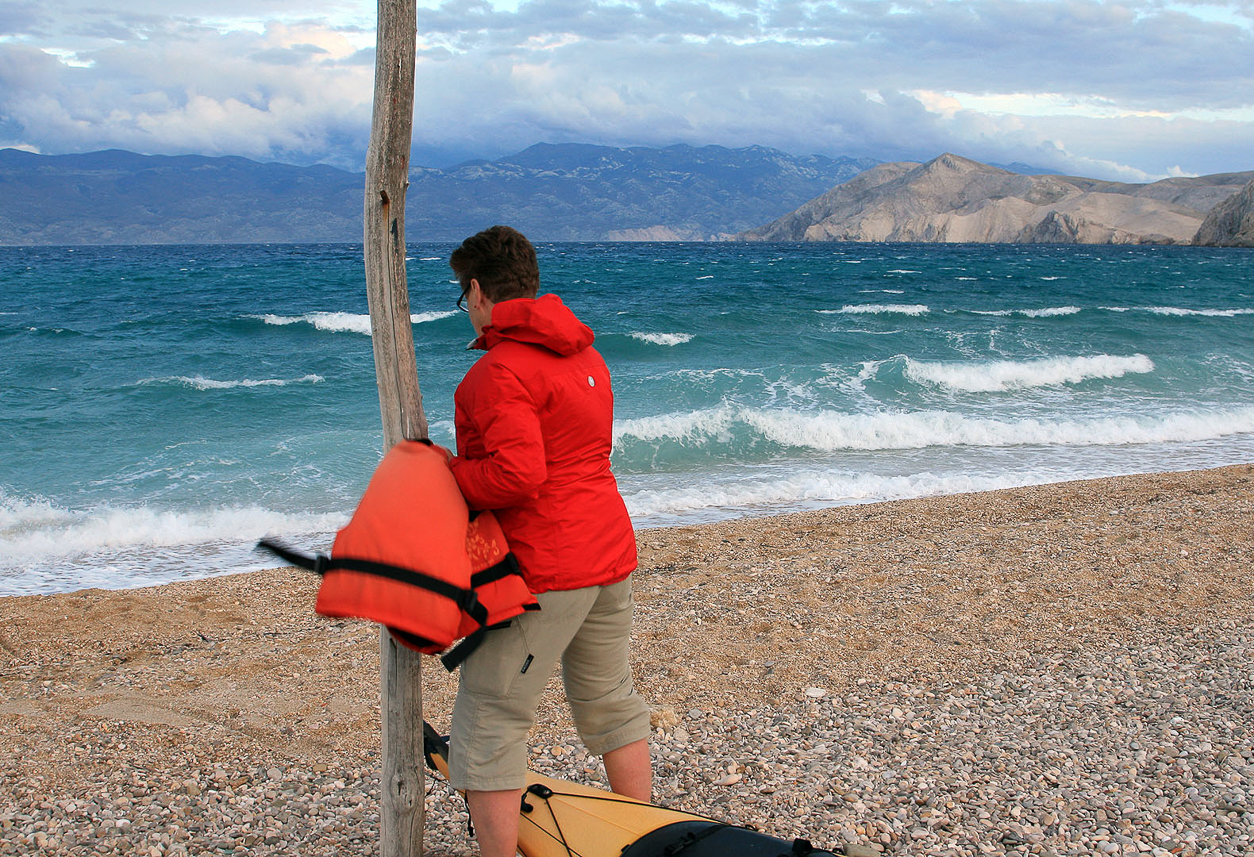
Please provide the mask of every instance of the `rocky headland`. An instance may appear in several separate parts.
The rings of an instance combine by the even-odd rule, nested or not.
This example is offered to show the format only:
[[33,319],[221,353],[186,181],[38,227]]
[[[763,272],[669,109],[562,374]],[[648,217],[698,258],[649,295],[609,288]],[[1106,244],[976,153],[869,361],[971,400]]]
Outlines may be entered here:
[[1195,237],[1193,243],[1201,245],[1216,246],[1254,247],[1254,180],[1250,181],[1244,188],[1216,206],[1207,216]]
[[951,154],[945,154],[926,163],[900,162],[879,165],[832,189],[785,216],[763,226],[740,234],[740,239],[762,241],[845,241],[1119,244],[1190,244],[1216,206],[1236,206],[1236,219],[1252,217],[1250,207],[1231,202],[1254,177],[1254,172],[1220,174],[1195,178],[1173,178],[1147,184],[1133,184],[1059,175],[1023,175]]

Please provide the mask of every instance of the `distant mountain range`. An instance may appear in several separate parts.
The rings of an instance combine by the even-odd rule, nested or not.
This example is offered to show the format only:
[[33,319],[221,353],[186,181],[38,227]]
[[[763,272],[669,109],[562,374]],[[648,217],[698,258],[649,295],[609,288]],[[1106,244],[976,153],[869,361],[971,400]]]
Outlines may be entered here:
[[[779,216],[878,163],[871,159],[795,157],[773,149],[676,146],[658,149],[542,144],[501,160],[471,162],[447,169],[411,168],[406,227],[407,240],[457,240],[494,223],[510,223],[538,240],[702,240],[728,236]],[[303,167],[259,163],[237,157],[147,156],[116,150],[77,155],[45,156],[9,149],[0,151],[0,244],[89,244],[361,242],[364,175],[324,166]]]
[[[845,241],[1135,244],[1242,243],[1241,229],[1252,218],[1248,201],[1243,209],[1239,200],[1249,198],[1254,171],[1189,178],[1173,178],[1147,184],[1131,184],[1057,175],[1022,175],[947,153],[924,164],[905,162],[879,165],[813,199],[786,216],[737,236],[746,240],[777,241]],[[1209,213],[1219,206],[1232,212],[1198,234]]]
[[[445,169],[411,168],[405,233],[408,241],[458,240],[493,223],[510,223],[537,240],[782,240],[981,242],[1254,244],[1254,171],[1131,184],[1064,176],[1017,163],[998,168],[947,153],[927,163],[880,163],[871,159],[798,157],[764,147],[681,146],[617,148],[578,144],[542,144],[494,161],[475,161]],[[229,157],[147,156],[117,150],[50,157],[5,148],[0,151],[0,245],[87,244],[360,242],[365,175],[323,166],[301,167]]]

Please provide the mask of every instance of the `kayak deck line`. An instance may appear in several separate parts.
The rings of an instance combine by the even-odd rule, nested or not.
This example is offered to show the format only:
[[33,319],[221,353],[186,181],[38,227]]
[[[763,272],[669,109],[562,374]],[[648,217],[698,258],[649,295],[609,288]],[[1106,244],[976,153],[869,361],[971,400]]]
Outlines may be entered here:
[[[832,857],[845,851],[817,849],[806,839],[783,840],[743,826],[735,825],[681,810],[672,809],[570,781],[548,777],[529,770],[521,798],[518,850],[524,857]],[[429,767],[448,779],[448,741],[424,720],[424,751]]]

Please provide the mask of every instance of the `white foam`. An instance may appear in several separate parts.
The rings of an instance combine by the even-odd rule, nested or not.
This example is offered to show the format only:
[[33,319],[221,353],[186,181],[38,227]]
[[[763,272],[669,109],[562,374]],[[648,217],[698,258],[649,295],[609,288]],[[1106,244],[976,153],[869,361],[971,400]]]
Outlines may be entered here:
[[284,536],[300,533],[330,533],[342,526],[348,517],[342,513],[286,513],[255,506],[237,506],[166,512],[146,506],[116,507],[105,504],[82,510],[65,509],[42,498],[15,498],[0,491],[0,541],[6,546],[0,556],[0,596],[98,586],[114,588],[151,582],[145,575],[158,557],[176,556],[183,567],[194,566],[200,558],[228,545],[246,557],[257,539],[270,535]]
[[71,510],[56,505],[43,498],[19,499],[0,493],[0,531],[5,547],[0,563],[22,562],[57,557],[68,557],[96,550],[146,546],[170,546],[222,540],[254,540],[267,534],[335,528],[343,524],[346,517],[340,513],[285,513],[254,506],[235,506],[173,512],[157,510],[147,506],[115,507],[105,504],[82,510]]
[[695,446],[733,443],[736,434],[745,434],[789,448],[823,451],[917,449],[942,446],[1004,447],[1027,445],[1066,446],[1096,446],[1200,441],[1254,432],[1254,407],[1121,416],[1050,419],[975,416],[939,410],[853,414],[843,412],[753,408],[724,405],[715,408],[620,421],[615,424],[615,448],[620,449],[630,441],[650,443],[665,439]]
[[456,310],[450,311],[430,311],[421,313],[411,314],[411,322],[414,324],[420,324],[451,317],[458,315]]
[[368,314],[358,314],[343,312],[313,312],[298,316],[283,316],[272,314],[258,316],[268,324],[283,326],[301,323],[309,324],[320,330],[332,332],[349,332],[367,335],[371,334],[370,318]]
[[893,274],[916,274],[921,273],[921,271],[909,269],[894,269],[889,271],[886,273]]
[[1215,317],[1233,317],[1243,315],[1254,314],[1254,308],[1232,309],[1192,309],[1172,307],[1146,307],[1147,311],[1154,314],[1168,316],[1192,316]]
[[925,314],[930,311],[928,306],[920,304],[868,304],[864,305],[845,305],[839,310],[817,310],[824,314],[899,314],[911,316],[917,316]]
[[842,449],[901,449],[956,445],[989,446],[1048,445],[1114,445],[1198,441],[1254,431],[1254,407],[1233,410],[1138,417],[1115,417],[1057,420],[985,418],[937,411],[849,416],[829,413],[812,415],[758,412],[748,420],[768,438],[782,444],[832,451]]
[[993,490],[1027,484],[1032,478],[1024,475],[986,476],[922,473],[903,476],[885,476],[863,473],[834,472],[830,473],[798,473],[782,478],[757,479],[625,492],[625,501],[632,518],[673,515],[718,509],[742,511],[755,508],[767,509],[808,504],[824,505],[867,502]]
[[634,332],[629,335],[636,340],[652,344],[667,346],[673,346],[686,343],[692,340],[693,335],[684,333],[658,333]]
[[707,437],[716,437],[727,430],[735,418],[735,413],[729,405],[716,408],[615,421],[613,430],[615,447],[619,447],[624,440],[633,439],[649,442],[666,439],[677,440],[689,440]]
[[1064,306],[1035,309],[1018,309],[989,311],[973,310],[973,314],[1004,317],[1015,315],[1032,318],[1055,317],[1073,315],[1081,312],[1082,308],[1074,306]]
[[715,275],[702,275],[704,276],[699,276],[694,279],[698,280],[704,280],[713,279]]
[[[316,329],[331,332],[346,332],[367,335],[371,334],[370,314],[361,314],[342,312],[313,312],[298,316],[285,316],[270,314],[253,317],[262,319],[268,324],[281,326],[302,323],[311,325]],[[411,314],[411,323],[419,324],[450,317],[456,315],[457,311],[431,311]]]
[[1162,306],[1151,307],[1102,306],[1102,310],[1119,313],[1138,312],[1147,312],[1156,315],[1178,317],[1187,317],[1192,316],[1229,318],[1245,315],[1254,314],[1254,308],[1212,309],[1194,309]]
[[319,383],[325,380],[321,375],[311,374],[300,378],[290,379],[245,379],[234,381],[223,381],[196,376],[180,376],[144,379],[138,382],[140,386],[171,384],[191,387],[196,389],[209,390],[260,387],[281,387],[294,384]]
[[1064,357],[1017,361],[934,362],[906,358],[905,376],[915,383],[932,385],[959,392],[1004,392],[1013,390],[1078,384],[1087,380],[1119,378],[1129,374],[1144,374],[1153,372],[1154,364],[1146,355],[1136,354],[1129,356],[1098,355],[1083,357]]

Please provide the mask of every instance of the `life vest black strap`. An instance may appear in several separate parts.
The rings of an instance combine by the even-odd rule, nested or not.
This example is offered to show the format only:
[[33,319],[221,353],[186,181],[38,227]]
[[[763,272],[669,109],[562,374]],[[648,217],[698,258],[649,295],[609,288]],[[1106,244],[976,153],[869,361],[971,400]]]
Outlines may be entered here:
[[440,661],[448,672],[452,672],[481,645],[489,628],[484,626],[469,634],[451,649],[440,657]]
[[333,570],[354,571],[383,577],[423,589],[451,600],[465,613],[481,626],[487,623],[488,615],[473,589],[463,589],[441,579],[415,570],[378,562],[350,557],[327,557],[321,554],[312,556],[291,550],[271,540],[261,540],[257,547],[267,550],[300,567],[313,571],[321,576]]
[[488,584],[504,578],[512,574],[521,575],[521,569],[513,553],[509,552],[502,560],[495,564],[472,574],[470,582],[472,588],[478,589]]
[[325,571],[341,569],[375,575],[425,589],[435,594],[448,598],[456,603],[461,610],[482,626],[487,622],[487,610],[479,601],[474,589],[464,589],[441,579],[415,570],[370,560],[366,560],[350,557],[332,557],[326,562]]
[[257,549],[263,549],[272,553],[295,566],[301,567],[319,574],[324,572],[318,569],[325,568],[326,556],[321,554],[308,554],[291,549],[275,541],[267,539],[263,539],[257,543]]

